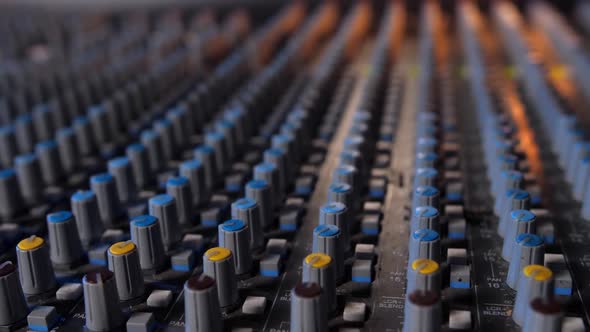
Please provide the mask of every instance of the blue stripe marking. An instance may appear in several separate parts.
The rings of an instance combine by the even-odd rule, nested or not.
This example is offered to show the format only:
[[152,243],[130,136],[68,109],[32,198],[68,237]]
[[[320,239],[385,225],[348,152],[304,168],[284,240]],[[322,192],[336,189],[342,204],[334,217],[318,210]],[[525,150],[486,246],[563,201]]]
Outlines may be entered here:
[[102,259],[90,259],[89,262],[92,265],[98,265],[105,266],[107,265],[107,261]]
[[460,232],[449,232],[448,234],[448,238],[455,239],[463,239],[465,238],[465,234]]
[[263,276],[270,277],[278,277],[280,274],[281,273],[277,270],[260,270],[260,274]]
[[557,295],[563,295],[568,296],[572,294],[572,289],[570,288],[557,288],[557,286],[554,290],[554,293]]
[[362,232],[367,235],[378,235],[379,231],[378,229],[366,228],[362,228]]
[[454,281],[450,282],[450,287],[453,288],[457,288],[466,289],[470,288],[470,283],[468,282],[463,282]]
[[178,271],[187,272],[191,270],[190,266],[188,265],[172,265],[172,269],[176,271]]
[[212,226],[217,226],[218,223],[217,220],[202,220],[201,224],[202,223],[205,226],[214,227]]
[[362,283],[370,283],[372,282],[371,277],[361,276],[353,276],[352,279],[352,281]]
[[297,225],[293,224],[281,224],[280,227],[281,230],[294,231],[297,229]]

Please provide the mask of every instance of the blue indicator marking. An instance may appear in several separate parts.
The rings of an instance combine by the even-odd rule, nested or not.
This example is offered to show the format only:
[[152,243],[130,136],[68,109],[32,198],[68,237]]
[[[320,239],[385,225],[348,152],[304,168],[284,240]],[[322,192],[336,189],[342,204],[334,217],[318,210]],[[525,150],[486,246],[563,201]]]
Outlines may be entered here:
[[268,185],[266,181],[262,180],[251,180],[245,185],[248,187],[254,189],[259,189],[266,188]]
[[431,218],[435,217],[439,215],[439,210],[431,206],[420,206],[415,208],[414,213],[415,216],[420,217],[427,218]]
[[538,246],[543,244],[543,240],[541,237],[534,234],[526,233],[521,233],[523,234],[519,234],[516,238],[516,242],[523,245],[523,246],[532,247]]
[[199,160],[194,159],[183,162],[180,166],[181,170],[185,170],[196,169],[200,168],[202,164],[201,163]]
[[140,227],[145,227],[150,226],[156,224],[157,220],[157,218],[153,216],[149,215],[142,215],[134,218],[131,221],[135,226]]
[[439,235],[436,231],[429,229],[419,229],[412,233],[412,237],[416,240],[423,241],[433,241],[439,239]]
[[84,125],[88,123],[88,118],[85,116],[79,116],[74,119],[74,125],[77,126]]
[[311,192],[311,187],[307,186],[299,186],[295,188],[295,193],[301,195],[309,195]]
[[284,153],[283,149],[279,148],[269,148],[264,151],[265,154],[270,154],[268,155],[278,157],[284,155]]
[[342,165],[338,167],[337,167],[335,171],[337,175],[345,175],[353,173],[355,171],[355,167],[354,166],[346,165]]
[[124,167],[128,165],[129,165],[129,160],[128,158],[123,156],[124,157],[120,157],[112,159],[108,162],[108,167],[111,168],[111,167],[115,168]]
[[372,198],[374,198],[379,199],[384,197],[385,196],[385,192],[383,190],[379,190],[373,189],[372,191],[371,189],[369,193]]
[[415,193],[418,195],[421,195],[429,197],[432,197],[438,194],[439,192],[437,188],[430,186],[420,186],[416,189]]
[[266,173],[274,171],[276,168],[276,166],[272,163],[267,162],[263,162],[256,165],[254,169],[255,171],[255,173]]
[[75,134],[74,130],[70,127],[66,127],[58,129],[57,134],[58,137],[63,137],[72,136]]
[[241,188],[240,184],[234,183],[228,183],[227,185],[226,183],[225,189],[230,192],[239,192]]
[[233,232],[241,230],[245,228],[246,227],[245,223],[241,220],[237,219],[230,219],[225,222],[221,225],[218,227],[220,227],[225,231],[229,232]]
[[195,149],[195,152],[203,154],[210,154],[215,152],[214,148],[209,145],[201,145]]
[[161,194],[153,197],[149,199],[149,205],[166,205],[171,204],[174,202],[174,198],[170,195],[166,194]]
[[329,186],[329,190],[333,192],[340,193],[350,192],[352,188],[349,184],[340,182],[336,182],[338,183],[333,183]]
[[141,140],[151,140],[155,139],[160,135],[154,131],[149,129],[141,132]]
[[115,181],[113,179],[113,176],[109,173],[100,173],[102,174],[98,174],[91,177],[91,182],[94,183],[102,183]]
[[256,201],[254,199],[248,198],[240,198],[240,199],[233,203],[236,208],[242,209],[246,209],[254,207],[256,205]]
[[335,214],[336,213],[340,213],[346,210],[346,205],[342,203],[338,202],[332,202],[325,204],[321,207],[321,211],[325,213]]
[[132,143],[134,144],[130,144],[127,148],[127,150],[137,151],[141,151],[145,150],[145,146],[143,144],[139,143]]
[[446,199],[450,201],[461,201],[463,198],[462,194],[457,192],[450,192],[446,194]]
[[0,178],[3,179],[9,178],[15,176],[16,174],[15,170],[11,168],[7,168],[7,169],[0,170]]
[[179,177],[172,177],[168,179],[167,184],[169,186],[181,186],[185,185],[189,183],[189,181],[186,177],[182,176],[177,176]]
[[40,150],[43,149],[53,149],[57,148],[57,144],[55,140],[48,140],[40,142],[39,142],[36,147],[36,148]]
[[71,200],[76,201],[85,201],[94,197],[95,197],[95,193],[90,190],[82,190],[78,191],[72,195]]
[[535,220],[536,218],[535,214],[528,210],[517,209],[519,210],[514,210],[510,212],[510,216],[512,220],[514,220],[518,222],[531,222]]
[[315,227],[313,232],[317,235],[323,237],[330,237],[338,235],[340,232],[339,228],[335,225],[322,224]]
[[12,125],[6,125],[1,127],[0,128],[0,135],[6,135],[14,132],[14,126]]
[[67,211],[59,211],[47,215],[47,221],[51,223],[60,223],[65,222],[72,219],[73,216],[71,212]]
[[16,156],[15,159],[15,164],[27,164],[33,162],[38,159],[37,158],[36,155],[32,153],[27,153],[29,154],[24,154]]

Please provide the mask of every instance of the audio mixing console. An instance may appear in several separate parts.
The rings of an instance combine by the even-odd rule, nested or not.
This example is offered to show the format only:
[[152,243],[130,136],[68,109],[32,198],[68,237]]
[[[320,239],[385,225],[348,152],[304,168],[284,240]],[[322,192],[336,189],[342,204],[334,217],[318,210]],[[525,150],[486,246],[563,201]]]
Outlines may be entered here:
[[189,6],[99,10],[45,10],[33,7],[3,8],[0,21],[0,331],[170,331],[285,331],[300,332],[343,331],[478,331],[575,332],[588,330],[590,318],[590,4],[582,1],[570,12],[543,2],[512,3],[440,2],[303,1],[253,7],[246,1],[236,5]]

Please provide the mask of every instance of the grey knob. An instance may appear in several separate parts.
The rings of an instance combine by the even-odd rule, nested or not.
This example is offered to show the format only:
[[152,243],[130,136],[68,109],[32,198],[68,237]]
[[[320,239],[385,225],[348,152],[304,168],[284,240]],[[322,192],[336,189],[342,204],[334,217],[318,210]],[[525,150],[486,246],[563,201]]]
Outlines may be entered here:
[[49,140],[38,143],[35,148],[35,152],[38,157],[41,170],[42,177],[44,182],[49,185],[54,185],[58,184],[61,180],[63,176],[63,169],[61,163],[57,143],[53,140]]
[[18,243],[16,250],[20,281],[24,293],[28,295],[36,295],[46,293],[56,287],[56,282],[53,267],[50,260],[48,247],[43,238],[35,236],[30,237],[22,240]]
[[304,282],[296,285],[291,292],[290,327],[290,332],[319,332],[328,331],[328,318],[327,309],[322,300],[322,289],[318,283],[310,282]]
[[124,317],[120,307],[115,278],[113,273],[107,270],[90,273],[84,276],[83,281],[84,297],[86,324],[86,328],[92,331],[110,331],[120,326],[124,321]]
[[147,151],[150,167],[152,172],[158,172],[163,168],[164,164],[164,157],[161,143],[161,139],[159,134],[152,130],[144,130],[141,134],[140,138],[141,142]]
[[87,156],[91,155],[94,150],[94,142],[92,136],[92,129],[87,117],[81,116],[75,119],[73,123],[73,127],[76,137],[78,147],[80,152],[82,156]]
[[521,172],[512,170],[506,170],[501,172],[499,181],[498,182],[498,188],[495,193],[496,199],[494,203],[494,212],[496,215],[500,215],[502,206],[504,202],[502,196],[506,194],[510,189],[520,189],[522,185],[523,178],[523,174]]
[[122,215],[123,211],[118,195],[115,181],[112,175],[108,173],[102,173],[92,176],[90,179],[90,184],[91,190],[96,194],[100,217],[104,226],[108,228],[113,226],[116,222],[118,218]]
[[343,248],[345,252],[349,252],[351,247],[350,240],[350,217],[348,212],[348,208],[344,204],[336,202],[325,203],[320,209],[319,218],[319,224],[336,225],[339,229],[341,233],[341,240],[343,243]]
[[199,276],[194,276],[188,279],[184,286],[185,322],[185,332],[221,332],[223,329],[223,324],[218,297],[218,293],[215,279],[207,275],[203,274]]
[[172,160],[174,156],[176,151],[176,147],[174,141],[173,129],[171,122],[167,119],[160,119],[155,122],[154,127],[154,131],[159,133],[163,156],[166,162]]
[[297,163],[297,151],[295,138],[291,133],[285,133],[273,135],[271,139],[271,149],[267,149],[264,154],[265,161],[272,162],[270,159],[266,160],[267,152],[271,154],[276,153],[273,151],[279,152],[283,155],[282,159],[285,164],[285,171],[287,178],[287,182],[294,178],[296,170],[295,166]]
[[440,254],[441,250],[439,233],[433,230],[429,229],[419,229],[411,234],[409,244],[409,261],[410,265],[415,260],[419,258],[425,258],[440,262]]
[[436,153],[438,142],[436,139],[428,137],[422,137],[417,139],[416,146],[416,152],[419,153]]
[[512,256],[512,251],[514,244],[514,240],[517,235],[524,233],[536,233],[536,218],[535,214],[530,211],[526,210],[514,210],[510,212],[510,220],[507,226],[506,236],[503,242],[502,252],[502,256],[506,261],[510,261]]
[[148,273],[152,273],[160,271],[164,266],[166,262],[166,259],[159,222],[156,218],[150,215],[142,215],[132,219],[130,225],[130,233],[131,239],[138,249],[140,263],[141,269]]
[[553,274],[551,270],[546,267],[539,265],[529,265],[522,268],[522,273],[519,280],[512,317],[515,322],[521,327],[524,323],[527,311],[531,301],[536,298],[540,298],[546,300],[552,298],[553,294]]
[[108,119],[108,115],[105,111],[103,107],[99,106],[93,106],[89,111],[89,118],[92,129],[94,135],[94,139],[98,146],[100,146],[110,141],[112,137],[112,134],[109,129]]
[[179,226],[177,212],[176,203],[173,196],[166,194],[160,194],[149,199],[149,214],[155,217],[159,220],[164,247],[166,250],[170,250],[174,245],[180,241],[182,235],[179,230]]
[[357,184],[358,182],[357,178],[358,176],[358,171],[356,167],[349,165],[342,165],[342,164],[334,169],[332,176],[332,183],[346,183],[352,187],[353,191],[357,192],[359,189]]
[[50,244],[50,255],[52,263],[57,267],[69,268],[79,263],[82,258],[84,253],[77,229],[76,223],[74,219],[74,215],[69,211],[59,211],[47,215],[48,236]]
[[11,167],[14,159],[18,152],[16,144],[16,140],[14,126],[9,125],[0,127],[0,160],[4,168]]
[[22,201],[18,184],[17,175],[14,169],[9,168],[0,170],[0,216],[6,218],[12,217],[22,210]]
[[118,296],[121,301],[127,301],[141,296],[144,292],[144,281],[139,259],[139,254],[136,245],[131,241],[114,243],[108,250],[108,269],[114,273]]
[[500,220],[499,219],[498,233],[501,237],[505,237],[508,229],[511,224],[511,212],[514,210],[528,210],[530,207],[530,195],[527,191],[520,189],[509,189],[502,198],[504,201],[501,205],[501,212],[499,216]]
[[425,258],[419,258],[413,261],[412,261],[407,273],[407,280],[406,293],[411,293],[416,290],[425,290],[437,292],[440,292],[441,286],[441,273],[439,264],[433,260]]
[[180,166],[180,175],[187,178],[190,182],[191,192],[193,197],[192,202],[193,204],[198,205],[203,204],[207,202],[209,198],[209,191],[207,187],[205,176],[205,170],[202,164],[197,160],[190,160],[183,162]]
[[38,159],[34,154],[23,154],[25,155],[20,155],[15,158],[15,168],[20,191],[27,204],[32,205],[39,203],[41,201],[43,194],[43,182],[41,174],[41,171]]
[[225,135],[219,132],[210,132],[205,135],[205,141],[206,145],[211,146],[215,152],[214,157],[215,155],[216,174],[220,175],[224,173],[225,169],[229,166],[227,151],[228,151]]
[[335,268],[333,260],[329,255],[321,253],[313,253],[306,256],[303,262],[302,282],[311,282],[319,284],[322,290],[322,296],[324,305],[329,309],[329,312],[333,312],[337,308],[336,291],[336,283]]
[[439,211],[435,207],[429,206],[420,206],[415,208],[410,223],[411,223],[410,227],[412,233],[420,229],[430,229],[439,232],[440,228],[440,216]]
[[206,251],[203,258],[203,273],[209,276],[216,280],[219,304],[222,308],[234,305],[238,301],[237,280],[236,276],[234,258],[231,250],[221,247],[215,247]]
[[525,332],[557,332],[562,331],[562,326],[563,314],[560,303],[552,299],[548,299],[536,298],[530,302],[522,331]]
[[128,203],[134,201],[136,194],[136,187],[131,164],[127,157],[117,157],[119,158],[111,159],[108,163],[108,171],[114,178],[118,196],[122,204]]
[[224,138],[225,138],[224,143],[227,153],[227,161],[231,161],[234,157],[236,153],[237,136],[235,124],[230,120],[225,119],[221,119],[215,122],[215,129],[220,133],[222,133]]
[[525,233],[517,235],[513,243],[512,256],[509,266],[506,282],[512,289],[516,289],[522,270],[525,266],[533,264],[542,265],[545,253],[543,239],[535,234]]
[[80,190],[72,195],[70,201],[71,206],[75,219],[79,236],[82,244],[86,247],[88,247],[100,238],[103,231],[103,227],[100,219],[97,199],[95,193],[89,190],[85,191]]
[[19,282],[19,276],[16,267],[12,262],[6,261],[0,265],[0,326],[5,326],[14,324],[25,319],[29,311],[22,287]]
[[70,127],[65,127],[57,131],[56,137],[61,164],[65,171],[67,173],[71,172],[76,169],[79,164],[80,153],[74,130]]
[[423,186],[436,186],[437,180],[439,175],[437,170],[433,168],[417,168],[414,179],[414,187]]
[[272,226],[273,222],[273,211],[272,190],[270,186],[266,181],[262,180],[251,180],[246,184],[245,189],[245,194],[247,198],[252,199],[258,204],[260,211],[260,223],[262,228],[266,229]]
[[414,191],[412,201],[412,206],[415,210],[415,208],[421,206],[430,206],[434,207],[438,209],[439,207],[440,192],[437,188],[430,186],[418,186]]
[[261,250],[264,246],[264,235],[261,223],[261,209],[255,200],[250,198],[241,198],[231,204],[231,212],[232,218],[242,220],[247,226],[250,237],[250,246],[252,250],[257,251]]
[[216,162],[215,149],[208,145],[201,145],[195,149],[194,154],[195,159],[199,161],[203,165],[205,177],[205,181],[206,187],[208,191],[212,191],[214,189],[217,177],[217,167]]
[[350,165],[360,170],[364,169],[364,164],[363,166],[364,161],[361,152],[357,149],[345,148],[340,154],[340,164],[343,165]]
[[188,118],[189,115],[185,107],[177,107],[170,110],[165,114],[167,119],[170,123],[172,127],[172,131],[174,138],[174,143],[176,147],[181,148],[185,147],[189,138],[192,133],[189,131],[189,126],[191,123],[191,119]]
[[438,160],[438,156],[436,153],[432,152],[419,152],[416,154],[415,163],[415,167],[419,168],[428,167],[435,168],[437,160]]
[[286,153],[283,149],[277,148],[271,148],[265,150],[263,155],[263,159],[265,163],[269,163],[274,165],[278,172],[278,190],[281,198],[284,197],[287,187],[289,183],[289,170],[287,157]]
[[354,207],[353,196],[353,189],[349,184],[340,182],[334,182],[329,186],[328,193],[328,202],[338,202],[346,205],[346,206],[351,208]]
[[144,145],[140,143],[135,143],[129,145],[126,149],[126,155],[131,165],[134,180],[137,187],[141,189],[146,189],[151,182],[151,177],[152,171],[149,162],[149,158],[148,153]]
[[337,282],[341,282],[344,278],[344,244],[341,238],[341,233],[339,228],[335,225],[322,224],[315,227],[313,233],[313,252],[323,253],[330,256],[334,262],[336,278]]
[[21,153],[26,153],[32,151],[36,139],[31,114],[27,113],[18,116],[15,121],[15,131],[17,144]]
[[278,168],[274,164],[266,162],[258,164],[254,166],[253,177],[256,180],[262,180],[269,184],[272,190],[273,203],[275,208],[282,204],[282,195],[280,191],[280,182]]
[[409,294],[405,303],[404,312],[404,317],[403,332],[432,332],[441,330],[442,322],[442,309],[439,292],[420,290],[416,290]]
[[235,272],[238,275],[242,275],[250,273],[252,270],[252,256],[250,248],[250,232],[246,223],[238,219],[231,219],[218,226],[218,234],[219,246],[231,250],[234,258]]
[[188,225],[192,224],[193,218],[193,208],[192,210],[193,202],[193,198],[189,180],[183,176],[173,177],[169,178],[166,184],[166,190],[167,194],[174,198],[176,204],[178,217],[178,223],[181,225]]

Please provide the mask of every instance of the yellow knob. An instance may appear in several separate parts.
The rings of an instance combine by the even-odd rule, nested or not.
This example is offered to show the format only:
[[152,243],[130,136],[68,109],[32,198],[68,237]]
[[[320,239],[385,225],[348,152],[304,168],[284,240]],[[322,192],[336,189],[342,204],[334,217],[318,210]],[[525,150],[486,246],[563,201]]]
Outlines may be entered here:
[[305,261],[306,264],[310,265],[315,268],[321,268],[326,266],[329,265],[332,259],[330,256],[322,253],[313,253],[306,256]]
[[122,241],[124,242],[119,242],[112,245],[109,250],[111,254],[116,255],[123,255],[132,252],[136,248],[135,244],[131,241]]
[[215,247],[210,249],[205,252],[205,257],[210,260],[213,261],[220,261],[225,259],[231,256],[231,250],[221,247]]
[[18,244],[18,248],[23,251],[28,251],[36,249],[40,247],[44,244],[44,239],[40,237],[33,235],[23,240],[21,240]]
[[423,274],[430,274],[436,272],[439,268],[439,264],[433,260],[421,258],[417,259],[412,262],[412,269],[417,271],[418,273]]
[[524,266],[523,272],[525,276],[534,278],[534,280],[540,281],[544,281],[549,280],[552,276],[553,274],[551,270],[546,267],[541,265],[537,265],[533,264],[534,265],[529,265],[525,267]]

